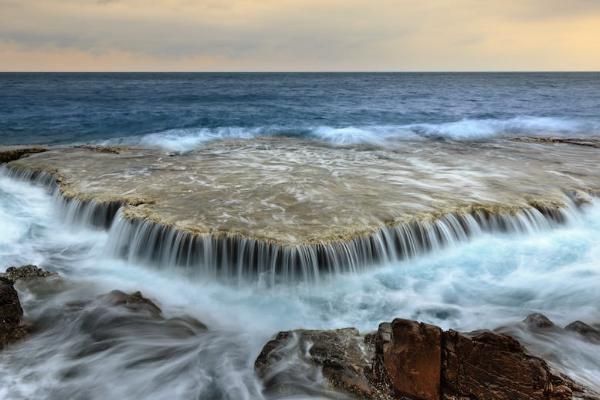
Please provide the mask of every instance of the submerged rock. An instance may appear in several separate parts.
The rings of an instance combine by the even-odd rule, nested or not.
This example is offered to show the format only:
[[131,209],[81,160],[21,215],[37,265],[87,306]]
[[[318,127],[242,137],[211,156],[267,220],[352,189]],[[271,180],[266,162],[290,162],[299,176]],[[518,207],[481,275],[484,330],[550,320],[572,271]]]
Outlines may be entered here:
[[[91,301],[68,304],[64,309],[55,309],[40,322],[49,334],[60,335],[60,326],[70,326],[71,335],[75,334],[77,339],[69,344],[69,357],[76,363],[95,358],[100,353],[126,350],[128,346],[145,346],[148,341],[157,340],[151,352],[138,359],[126,361],[125,368],[133,368],[147,364],[152,364],[173,356],[172,352],[177,352],[182,347],[207,330],[203,323],[191,317],[164,318],[161,310],[155,303],[143,296],[142,292],[126,293],[118,290],[114,290]],[[142,343],[137,342],[143,338]]]
[[[266,344],[255,363],[256,372],[264,381],[267,392],[296,393],[303,387],[294,387],[294,383],[306,379],[299,375],[321,371],[327,385],[354,398],[369,399],[408,399],[419,400],[482,399],[515,400],[593,398],[582,392],[582,388],[567,378],[554,373],[545,361],[529,354],[517,340],[509,336],[488,331],[462,333],[451,330],[444,331],[435,326],[404,319],[397,319],[389,323],[382,323],[376,332],[363,337],[353,328],[328,331],[303,331],[281,332],[272,340]],[[538,316],[528,320],[541,326],[550,326],[547,320]],[[299,365],[312,365],[313,370],[298,368]]]
[[22,320],[23,314],[23,310],[20,303],[17,291],[15,289],[12,282],[4,278],[0,278],[0,349],[11,343],[20,339],[26,335],[27,333]]
[[565,327],[565,330],[575,332],[577,333],[587,340],[596,343],[600,343],[600,330],[597,329],[581,321],[574,321]]
[[[549,318],[542,314],[535,313],[529,315],[523,322],[526,329],[530,332],[536,334],[545,333],[549,331],[561,335],[570,332],[574,332],[580,335],[580,338],[587,341],[600,344],[600,329],[578,320],[570,323],[563,328],[555,324]],[[507,326],[499,329],[499,331],[509,335],[515,334],[515,327]]]
[[540,313],[534,313],[527,316],[523,322],[527,327],[532,330],[543,329],[555,328],[556,326],[549,318],[544,315]]
[[130,294],[128,294],[118,290],[113,290],[107,294],[100,296],[101,300],[109,304],[116,306],[123,306],[130,310],[138,312],[146,312],[155,317],[160,317],[163,311],[155,303],[143,296],[140,290]]

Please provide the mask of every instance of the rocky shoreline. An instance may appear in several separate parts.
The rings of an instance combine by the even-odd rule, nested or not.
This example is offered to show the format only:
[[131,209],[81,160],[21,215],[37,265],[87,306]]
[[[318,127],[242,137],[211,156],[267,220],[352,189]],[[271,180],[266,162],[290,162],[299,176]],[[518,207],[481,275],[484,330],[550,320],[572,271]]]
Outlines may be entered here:
[[[516,340],[510,336],[486,330],[464,333],[451,330],[445,331],[435,326],[405,319],[396,319],[391,322],[382,323],[376,332],[363,335],[353,328],[326,331],[304,330],[281,332],[264,347],[255,364],[257,374],[265,381],[267,392],[291,395],[298,391],[298,366],[290,367],[290,358],[297,357],[310,364],[318,365],[328,383],[333,387],[348,394],[351,398],[384,400],[391,399],[431,400],[446,399],[569,399],[577,398],[597,399],[598,395],[589,391],[566,376],[555,371],[542,359],[532,355]],[[538,322],[548,318],[538,315],[530,315],[525,322],[543,328]],[[575,325],[584,325],[591,338],[600,331],[578,321]]]
[[[543,399],[600,399],[600,396],[552,368],[546,361],[529,353],[527,349],[513,337],[499,332],[486,330],[464,333],[406,319],[396,319],[380,324],[378,330],[364,335],[354,328],[330,330],[297,330],[280,332],[263,347],[254,364],[257,377],[262,381],[264,394],[268,398],[306,394],[307,388],[303,383],[309,374],[323,376],[322,389],[330,392],[332,398],[429,400],[472,399],[526,400]],[[202,322],[190,317],[165,318],[159,306],[139,292],[129,293],[116,290],[89,300],[65,305],[66,314],[83,313],[87,335],[85,352],[102,351],[114,344],[124,327],[141,328],[146,333],[166,330],[182,339],[210,330]],[[15,284],[51,286],[62,280],[58,275],[31,265],[20,267],[10,267],[0,277],[0,348],[20,343],[27,347],[27,337],[45,328],[30,325],[24,318]],[[520,324],[535,334],[550,330],[576,335],[583,340],[600,346],[600,329],[577,320],[562,329],[541,314],[531,314]],[[123,309],[126,313],[113,313],[111,309]]]

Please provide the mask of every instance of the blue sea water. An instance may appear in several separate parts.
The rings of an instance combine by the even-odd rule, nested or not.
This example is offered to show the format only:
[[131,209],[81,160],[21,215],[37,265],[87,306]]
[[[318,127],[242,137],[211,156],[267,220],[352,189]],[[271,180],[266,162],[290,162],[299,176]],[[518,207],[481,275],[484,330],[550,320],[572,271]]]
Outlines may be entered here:
[[506,134],[583,136],[600,134],[600,73],[91,73],[2,73],[0,77],[0,144],[18,144],[31,143],[62,144],[95,142],[155,145],[175,150],[184,150],[197,146],[207,140],[230,137],[252,137],[262,135],[286,135],[307,137],[339,144],[362,142],[376,143],[407,138],[482,139]]

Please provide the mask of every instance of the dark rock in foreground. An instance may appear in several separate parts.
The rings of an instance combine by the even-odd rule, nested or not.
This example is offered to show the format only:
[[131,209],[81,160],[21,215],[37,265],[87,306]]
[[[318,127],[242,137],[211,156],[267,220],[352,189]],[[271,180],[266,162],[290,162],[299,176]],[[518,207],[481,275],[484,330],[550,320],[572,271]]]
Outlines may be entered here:
[[0,278],[0,349],[1,349],[8,344],[18,340],[26,335],[26,330],[23,325],[22,321],[23,313],[17,292],[14,288],[12,282],[6,279]]
[[[302,388],[296,384],[301,380],[300,373],[306,373],[308,366],[319,367],[329,386],[354,398],[371,399],[411,399],[416,400],[485,399],[514,400],[595,398],[584,393],[581,387],[565,377],[555,374],[544,360],[528,354],[518,341],[509,336],[488,331],[465,333],[442,330],[435,326],[398,318],[390,323],[382,323],[377,332],[362,337],[354,328],[326,331],[310,331],[302,330],[280,333],[265,345],[255,364],[257,374],[265,383],[266,392],[282,394],[299,394]],[[541,315],[531,316],[527,322],[534,326],[553,327],[552,322]]]
[[45,278],[59,276],[55,273],[46,271],[34,265],[27,265],[20,267],[9,267],[6,272],[0,274],[0,349],[6,345],[24,337],[29,332],[45,332],[61,328],[60,319],[69,320],[76,319],[80,324],[79,328],[90,341],[87,345],[78,350],[81,354],[87,354],[114,346],[121,338],[125,338],[130,334],[185,338],[193,336],[208,329],[203,323],[191,317],[165,318],[159,306],[138,291],[130,294],[117,290],[102,295],[93,300],[71,303],[60,309],[50,309],[26,328],[23,322],[23,313],[17,292],[13,285],[17,282],[26,282],[26,289],[53,295],[45,290],[49,285]]
[[23,319],[23,312],[17,291],[14,287],[14,283],[21,280],[27,281],[56,275],[57,274],[45,271],[33,265],[27,265],[20,267],[9,267],[5,273],[0,273],[0,350],[7,345],[25,337],[28,332],[28,327],[25,326]]
[[444,336],[443,373],[443,398],[452,399],[456,398],[497,399],[572,399],[575,386],[571,381],[552,373],[544,360],[528,355],[520,343],[511,337],[487,331],[469,335],[449,330]]
[[306,362],[307,355],[310,361],[322,367],[322,374],[330,382],[333,387],[352,394],[360,398],[368,398],[385,399],[387,390],[374,385],[370,377],[371,361],[374,348],[372,343],[365,342],[363,338],[355,328],[345,328],[331,331],[309,330],[300,330],[289,332],[281,332],[272,340],[267,343],[258,357],[255,363],[256,372],[265,384],[265,391],[271,394],[288,395],[299,393],[305,393],[314,389],[308,382],[304,382],[301,376],[311,372],[303,362],[295,363],[297,357]]

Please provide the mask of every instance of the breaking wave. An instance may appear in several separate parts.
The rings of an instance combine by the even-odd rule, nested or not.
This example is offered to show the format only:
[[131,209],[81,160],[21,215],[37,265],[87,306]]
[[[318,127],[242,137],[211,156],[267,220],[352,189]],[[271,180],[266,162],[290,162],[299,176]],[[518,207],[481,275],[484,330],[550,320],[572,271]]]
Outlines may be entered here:
[[439,123],[419,123],[400,125],[373,125],[332,127],[334,126],[317,126],[296,128],[281,126],[196,128],[174,129],[137,136],[132,136],[106,140],[98,142],[103,145],[129,145],[163,149],[168,151],[181,152],[195,149],[210,141],[230,139],[250,139],[262,136],[273,136],[296,137],[321,141],[335,145],[348,145],[365,144],[377,146],[391,145],[394,141],[436,139],[459,140],[482,140],[502,136],[556,136],[583,137],[600,135],[600,121],[550,117],[521,116],[507,119],[468,119]]

